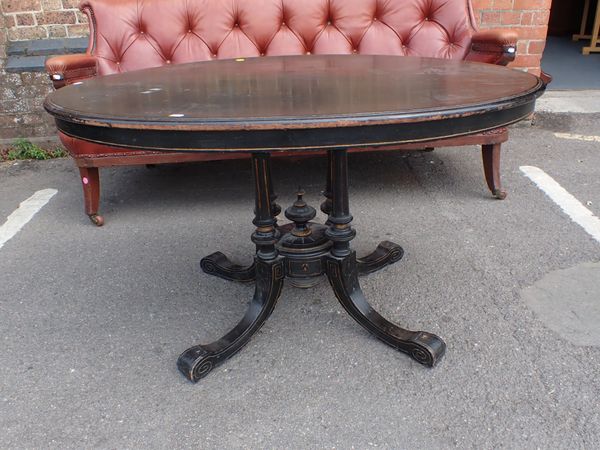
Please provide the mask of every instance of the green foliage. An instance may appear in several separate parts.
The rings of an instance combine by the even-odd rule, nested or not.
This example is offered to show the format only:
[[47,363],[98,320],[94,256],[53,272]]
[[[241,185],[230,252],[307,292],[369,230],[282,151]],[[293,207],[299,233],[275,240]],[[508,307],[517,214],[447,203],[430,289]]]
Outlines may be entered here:
[[63,149],[59,147],[58,147],[54,150],[49,152],[51,158],[60,158],[68,156],[68,153]]
[[6,155],[6,160],[24,160],[28,159],[41,160],[64,157],[67,153],[61,148],[57,148],[54,150],[45,150],[37,145],[23,138],[19,138],[14,143],[11,149],[9,149]]

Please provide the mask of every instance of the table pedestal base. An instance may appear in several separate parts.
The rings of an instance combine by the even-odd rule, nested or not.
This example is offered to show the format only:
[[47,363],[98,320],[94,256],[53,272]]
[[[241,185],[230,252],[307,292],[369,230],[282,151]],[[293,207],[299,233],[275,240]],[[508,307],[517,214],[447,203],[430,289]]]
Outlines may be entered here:
[[253,264],[247,267],[234,264],[223,253],[217,252],[202,259],[201,266],[204,272],[229,280],[255,283],[255,292],[245,316],[229,333],[213,343],[193,346],[180,355],[177,364],[181,372],[193,382],[205,377],[213,368],[222,363],[242,348],[260,328],[271,314],[280,295],[285,277],[296,287],[308,288],[317,283],[320,276],[326,275],[337,298],[348,313],[362,326],[385,343],[410,356],[419,363],[432,368],[443,355],[446,347],[444,341],[436,335],[422,331],[409,331],[389,322],[371,307],[361,289],[358,278],[359,274],[368,274],[400,260],[404,252],[399,245],[386,241],[382,242],[373,253],[363,258],[357,258],[349,243],[356,233],[349,225],[353,217],[348,212],[347,157],[344,150],[331,150],[329,154],[329,169],[325,201],[320,208],[330,216],[326,225],[310,222],[317,212],[302,200],[303,191],[298,193],[298,200],[286,212],[286,216],[294,222],[278,227],[275,217],[281,210],[276,204],[271,181],[268,154],[253,154],[253,161],[256,189],[255,224],[258,228],[252,237],[258,248]]

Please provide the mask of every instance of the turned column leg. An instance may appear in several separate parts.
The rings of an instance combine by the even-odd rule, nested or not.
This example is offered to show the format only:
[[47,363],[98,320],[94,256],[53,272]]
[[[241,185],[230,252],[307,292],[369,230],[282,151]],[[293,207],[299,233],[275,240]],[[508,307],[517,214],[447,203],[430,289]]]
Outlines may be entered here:
[[[200,263],[202,269],[205,273],[219,277],[230,281],[247,282],[251,282],[255,280],[255,272],[256,268],[254,262],[248,266],[238,265],[231,261],[226,255],[221,252],[215,252],[203,258]],[[272,180],[271,169],[271,160],[269,154],[262,154],[252,160],[254,177],[256,183],[256,172],[260,166],[262,176],[264,177],[264,184],[268,194],[268,201],[270,205],[270,210],[264,213],[269,216],[269,221],[272,221],[274,228],[278,227],[276,217],[281,213],[281,208],[276,202],[276,196]]]
[[502,189],[500,177],[500,165],[501,143],[496,144],[490,144],[482,145],[482,157],[485,176],[487,184],[494,197],[501,200],[506,199],[507,193]]
[[272,209],[273,205],[270,186],[270,178],[267,171],[269,154],[254,154],[252,159],[255,187],[255,217],[253,222],[257,229],[252,236],[252,240],[256,244],[255,269],[255,292],[245,315],[239,323],[227,334],[213,343],[193,346],[180,355],[177,364],[180,371],[190,380],[195,382],[204,377],[215,367],[220,364],[239,351],[263,325],[270,315],[280,295],[283,284],[284,275],[283,258],[279,256],[275,246],[278,236]]
[[271,205],[271,209],[270,214],[275,219],[274,226],[277,227],[277,222],[276,217],[280,214],[282,209],[280,205],[276,203],[277,196],[275,192],[274,185],[272,180],[271,161],[270,154],[264,154],[266,163],[266,169],[267,182],[269,193]]
[[323,213],[329,216],[332,211],[332,189],[331,182],[332,178],[331,174],[332,166],[332,156],[329,152],[327,160],[328,162],[327,166],[326,181],[326,185],[324,190],[322,194],[326,199],[321,203],[320,208]]
[[331,150],[328,152],[329,160],[329,169],[331,196],[331,211],[328,218],[328,223],[330,226],[326,232],[326,235],[333,243],[331,254],[337,257],[344,257],[350,255],[350,242],[355,236],[356,232],[350,225],[353,219],[349,210],[347,150]]
[[[399,261],[404,256],[404,251],[401,246],[389,241],[381,241],[378,245],[375,251],[361,258],[357,258],[358,271],[359,275],[363,275],[375,272],[389,265]],[[323,193],[325,200],[320,207],[321,211],[328,215],[332,215],[332,200],[333,196],[332,187],[332,180],[333,178],[332,171],[335,167],[331,161],[336,157],[335,152],[331,151],[328,155],[328,163],[325,189]],[[331,225],[328,219],[326,225]],[[347,161],[344,163],[347,168]]]
[[346,151],[330,151],[331,167],[332,207],[329,219],[330,227],[327,232],[328,238],[334,243],[327,260],[327,276],[337,298],[348,313],[362,326],[385,343],[400,351],[408,354],[419,363],[432,367],[443,356],[446,347],[444,342],[436,335],[422,331],[412,331],[401,328],[382,317],[378,312],[373,309],[366,299],[358,281],[358,275],[359,267],[356,258],[355,252],[350,249],[350,241],[355,237],[355,232],[351,226],[352,217],[349,210],[347,160]]
[[93,223],[98,226],[101,226],[105,223],[103,217],[98,214],[100,191],[99,169],[96,167],[79,167],[80,177],[82,183],[84,198],[84,202],[85,212]]

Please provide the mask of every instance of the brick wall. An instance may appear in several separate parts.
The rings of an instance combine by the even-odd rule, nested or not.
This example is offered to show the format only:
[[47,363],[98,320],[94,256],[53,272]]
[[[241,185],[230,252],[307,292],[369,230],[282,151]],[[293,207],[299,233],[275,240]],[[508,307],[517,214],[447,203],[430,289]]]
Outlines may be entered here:
[[525,69],[539,76],[540,70],[540,63],[545,44],[550,13],[551,0],[472,0],[476,18],[481,29],[493,28],[498,29],[510,29],[516,31],[519,36],[519,41],[516,60],[511,66]]
[[[78,0],[0,0],[2,8],[0,18],[0,145],[17,137],[38,138],[55,135],[53,122],[41,107],[44,98],[51,89],[50,83],[45,73],[27,72],[19,74],[5,72],[7,41],[86,36],[88,31],[85,17],[77,10]],[[544,48],[551,0],[472,0],[478,25],[481,29],[494,28],[512,29],[517,31],[520,37],[517,60],[511,65],[539,74],[541,56]]]
[[6,32],[0,29],[0,148],[4,147],[17,138],[40,138],[47,141],[47,137],[55,135],[55,129],[53,121],[43,110],[42,105],[45,96],[52,90],[48,78],[45,74],[38,72],[6,73],[4,69],[6,62],[6,45],[2,42],[6,37]]
[[88,29],[86,17],[78,9],[79,0],[1,0],[3,12],[8,30],[8,39],[12,41],[51,38],[78,37],[87,35]]
[[42,104],[45,97],[51,90],[51,84],[46,74],[39,72],[8,73],[4,70],[7,59],[7,45],[10,41],[87,36],[88,30],[86,18],[77,10],[78,0],[0,0],[1,7],[0,22],[0,145],[5,145],[18,137],[43,139],[49,136],[56,136],[53,120],[43,111]]

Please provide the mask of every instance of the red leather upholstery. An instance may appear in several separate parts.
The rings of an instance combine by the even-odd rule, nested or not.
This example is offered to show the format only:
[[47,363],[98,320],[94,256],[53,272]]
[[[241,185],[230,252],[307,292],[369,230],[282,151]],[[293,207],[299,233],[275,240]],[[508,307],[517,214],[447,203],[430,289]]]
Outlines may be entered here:
[[471,50],[467,55],[465,59],[469,61],[483,62],[487,63],[505,65],[514,60],[516,55],[516,50],[517,34],[513,31],[488,30],[475,33],[472,37]]
[[490,30],[476,33],[470,0],[83,0],[80,7],[89,17],[90,41],[86,55],[59,56],[48,59],[46,66],[56,88],[90,77],[170,64],[214,59],[268,55],[322,53],[348,53],[410,55],[460,59],[504,65],[514,60],[517,36],[512,32]]
[[58,56],[51,58],[46,61],[46,70],[50,73],[53,84],[56,89],[60,88],[67,84],[71,84],[77,81],[92,77],[97,75],[97,58],[93,56],[84,54],[71,54]]
[[103,75],[168,64],[225,58],[314,53],[319,54],[360,53],[369,54],[412,55],[446,58],[464,58],[469,51],[474,30],[469,2],[464,0],[83,0],[81,7],[91,19],[93,47],[90,52],[98,58],[98,74]]

